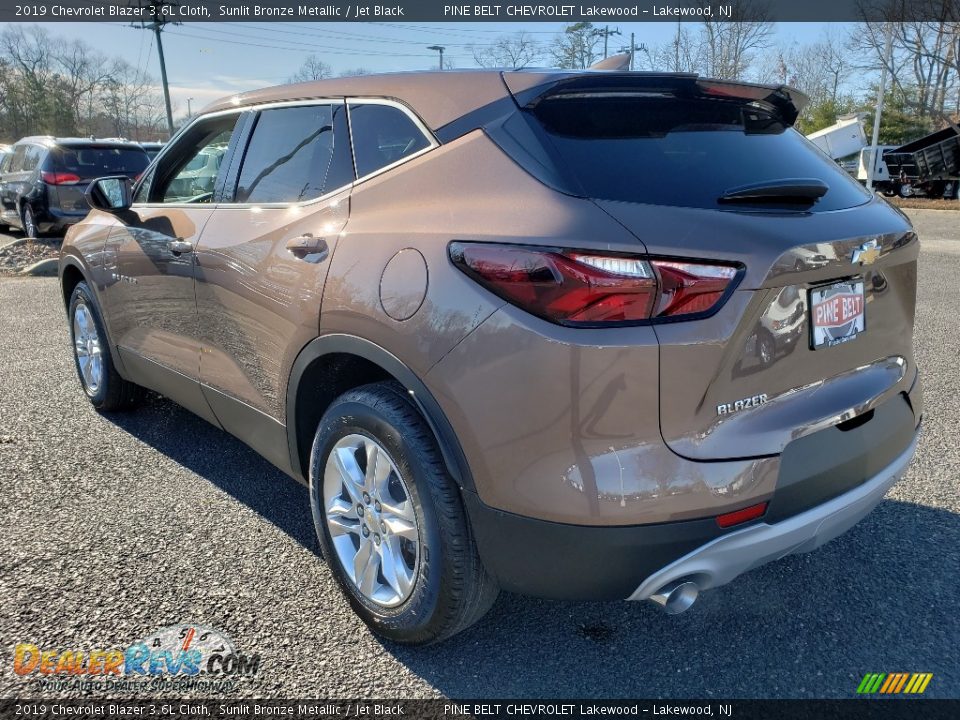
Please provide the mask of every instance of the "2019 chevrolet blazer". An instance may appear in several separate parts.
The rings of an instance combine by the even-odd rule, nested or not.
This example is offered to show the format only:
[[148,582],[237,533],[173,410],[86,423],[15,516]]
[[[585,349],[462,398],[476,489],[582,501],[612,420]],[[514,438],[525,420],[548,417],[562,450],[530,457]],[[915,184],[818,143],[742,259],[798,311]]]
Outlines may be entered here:
[[377,632],[402,643],[427,643],[447,637],[480,619],[502,589],[552,598],[654,600],[671,612],[683,611],[704,591],[768,561],[817,547],[853,525],[881,500],[914,455],[923,406],[912,346],[918,241],[904,215],[863,189],[792,128],[804,98],[790,88],[714,81],[689,75],[588,71],[445,71],[327,80],[237,95],[209,106],[170,142],[134,186],[121,176],[98,179],[86,192],[94,211],[67,234],[59,266],[80,383],[96,409],[131,409],[148,387],[246,442],[308,489],[323,554],[353,608]]

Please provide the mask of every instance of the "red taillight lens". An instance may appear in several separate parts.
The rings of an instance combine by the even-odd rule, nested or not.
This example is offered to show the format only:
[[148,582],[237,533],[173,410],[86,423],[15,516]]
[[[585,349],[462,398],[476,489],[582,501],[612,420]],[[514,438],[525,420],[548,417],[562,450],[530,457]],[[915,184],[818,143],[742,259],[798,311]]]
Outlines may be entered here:
[[653,264],[656,268],[661,280],[661,293],[657,308],[656,316],[661,317],[703,313],[709,311],[720,301],[736,274],[736,269],[730,266],[655,260]]
[[81,178],[75,174],[45,171],[41,171],[41,176],[44,182],[53,185],[65,185],[80,183]]
[[451,257],[456,265],[494,292],[515,305],[549,320],[565,324],[596,324],[638,321],[697,314],[711,310],[720,301],[736,274],[736,269],[731,266],[680,262],[635,257],[542,249],[518,246],[457,242],[450,245]]
[[766,501],[758,504],[732,512],[721,515],[716,517],[716,521],[719,527],[726,528],[747,522],[761,517],[766,511],[768,504]]

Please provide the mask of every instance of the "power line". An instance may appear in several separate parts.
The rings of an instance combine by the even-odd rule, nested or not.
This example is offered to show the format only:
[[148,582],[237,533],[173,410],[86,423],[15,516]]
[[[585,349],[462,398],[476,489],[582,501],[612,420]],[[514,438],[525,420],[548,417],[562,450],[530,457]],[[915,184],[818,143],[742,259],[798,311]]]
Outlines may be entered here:
[[[366,23],[370,25],[394,28],[394,29],[411,30],[443,34],[460,33],[494,33],[500,35],[510,35],[500,30],[484,29],[475,29],[467,30],[460,28],[436,28],[393,23],[374,22]],[[539,34],[556,35],[561,34],[556,31],[539,30],[525,30],[521,31],[527,34]]]
[[[323,39],[323,36],[329,35],[339,39],[348,39],[355,42],[361,42],[395,44],[422,46],[422,41],[414,40],[408,40],[379,36],[366,35],[341,31],[325,29],[317,29],[312,32],[297,32],[292,30],[263,27],[242,23],[231,23],[231,26],[286,35],[294,35],[304,37],[311,37]],[[447,46],[470,47],[481,43],[448,43]]]
[[630,59],[629,70],[634,70],[634,64],[635,52],[646,52],[647,48],[644,43],[636,44],[635,39],[635,33],[631,32],[630,37],[630,45],[621,47],[620,52],[630,52]]
[[604,41],[604,59],[608,58],[608,41],[611,36],[619,35],[622,33],[619,29],[611,31],[608,25],[601,29],[597,28],[592,31],[593,36],[603,37]]
[[[157,46],[165,105],[168,133],[172,137],[174,132],[170,97],[161,33],[167,24],[180,24],[171,19],[172,15],[169,8],[178,7],[179,3],[168,0],[131,0],[127,6],[140,8],[142,12],[148,9],[153,20],[149,22],[140,21],[138,30],[149,29],[153,31]],[[138,23],[134,23],[132,27],[137,27]]]
[[[368,51],[359,50],[355,51],[325,48],[321,48],[305,43],[299,43],[300,47],[291,47],[287,45],[277,45],[225,39],[185,32],[179,30],[170,34],[175,37],[184,37],[228,44],[279,50],[302,53],[307,49],[311,49],[333,55],[362,56],[370,56],[420,58],[434,57],[432,55],[420,53],[403,53]],[[216,32],[233,35],[237,34],[224,31],[219,31],[203,27],[204,32]],[[240,37],[252,37],[244,35]]]

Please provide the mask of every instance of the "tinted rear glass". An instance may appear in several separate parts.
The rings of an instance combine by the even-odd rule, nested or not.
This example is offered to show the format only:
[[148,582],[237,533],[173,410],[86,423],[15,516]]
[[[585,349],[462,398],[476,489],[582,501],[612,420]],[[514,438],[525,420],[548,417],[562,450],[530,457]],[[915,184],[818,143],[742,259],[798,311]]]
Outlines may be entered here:
[[398,108],[379,104],[352,104],[350,108],[350,120],[356,166],[358,176],[363,177],[396,162],[429,146],[430,142],[409,116]]
[[830,190],[809,209],[822,212],[863,204],[871,196],[831,160],[769,110],[739,101],[661,97],[603,97],[595,94],[587,97],[546,99],[534,111],[553,146],[588,196],[601,199],[704,208],[732,208],[717,201],[727,190],[746,185],[790,178],[815,178],[826,182]]
[[133,177],[139,175],[149,164],[149,157],[141,149],[91,146],[56,147],[51,153],[53,170],[75,174],[83,178],[93,178],[111,175],[127,175]]

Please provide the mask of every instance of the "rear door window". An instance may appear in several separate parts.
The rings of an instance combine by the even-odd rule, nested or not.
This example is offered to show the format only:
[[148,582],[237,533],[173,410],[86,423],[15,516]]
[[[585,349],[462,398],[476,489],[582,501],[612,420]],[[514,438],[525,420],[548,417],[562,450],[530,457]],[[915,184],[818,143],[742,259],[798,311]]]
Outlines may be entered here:
[[8,169],[11,172],[19,172],[23,170],[24,157],[27,149],[27,145],[18,145],[14,147],[11,161]]
[[395,163],[430,146],[430,140],[407,113],[396,107],[389,105],[369,103],[350,104],[350,122],[357,173],[359,177],[363,177]]
[[756,104],[743,101],[703,98],[604,96],[601,92],[584,97],[559,97],[541,102],[533,112],[551,144],[586,195],[600,199],[703,208],[731,208],[717,199],[732,188],[774,180],[810,178],[826,181],[829,191],[808,209],[821,212],[865,204],[871,196],[841,168],[774,113]]
[[340,103],[271,109],[262,112],[257,121],[245,154],[235,194],[235,203],[288,203],[309,201],[350,184],[354,177],[346,131],[346,108]]
[[25,152],[23,158],[23,164],[22,169],[25,171],[31,171],[37,169],[44,154],[44,148],[37,145],[25,145]]

